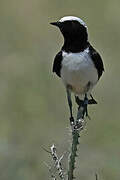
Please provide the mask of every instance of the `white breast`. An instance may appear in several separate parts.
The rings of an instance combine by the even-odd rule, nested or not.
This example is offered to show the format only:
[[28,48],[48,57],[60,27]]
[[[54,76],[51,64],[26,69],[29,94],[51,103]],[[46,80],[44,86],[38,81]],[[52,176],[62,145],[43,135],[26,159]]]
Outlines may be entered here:
[[97,71],[95,67],[89,54],[89,50],[88,48],[82,52],[78,53],[67,53],[63,51],[63,56],[61,72],[61,77],[66,87],[67,85],[72,87],[71,88],[74,92],[74,93],[78,94],[82,94],[87,93],[84,91],[88,91],[86,88],[87,84],[90,83],[91,83],[91,87],[88,89],[91,90],[93,86],[97,83],[98,77]]

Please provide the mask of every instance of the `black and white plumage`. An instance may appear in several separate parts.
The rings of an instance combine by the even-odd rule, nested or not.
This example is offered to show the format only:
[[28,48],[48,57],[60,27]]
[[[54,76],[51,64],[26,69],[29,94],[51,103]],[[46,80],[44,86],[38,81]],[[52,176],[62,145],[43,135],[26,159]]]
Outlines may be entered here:
[[[90,95],[93,88],[96,84],[100,78],[104,70],[103,62],[102,61],[101,57],[97,51],[92,47],[88,40],[88,30],[86,24],[80,18],[72,16],[67,16],[62,18],[58,21],[50,24],[57,26],[60,30],[63,35],[64,39],[64,43],[62,48],[61,50],[56,56],[54,60],[53,68],[53,72],[55,72],[62,80],[67,90],[68,96],[69,105],[72,106],[71,98],[70,97],[70,93],[72,92],[77,96],[81,97],[82,95],[86,96]],[[72,117],[72,113],[71,111],[71,115]]]

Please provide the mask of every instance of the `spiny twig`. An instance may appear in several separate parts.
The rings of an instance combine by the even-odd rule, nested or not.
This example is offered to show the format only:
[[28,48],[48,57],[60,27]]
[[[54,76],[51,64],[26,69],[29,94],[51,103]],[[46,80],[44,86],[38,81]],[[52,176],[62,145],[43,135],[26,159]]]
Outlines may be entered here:
[[72,131],[72,143],[71,150],[69,158],[69,162],[68,173],[68,180],[72,180],[76,177],[74,177],[75,163],[75,159],[77,156],[77,147],[79,143],[79,139],[80,135],[79,136],[81,129],[82,131],[85,123],[85,122],[83,118],[82,119],[83,115],[83,109],[82,107],[78,109],[77,118],[78,119],[74,122],[76,123],[71,125]]
[[71,151],[69,159],[69,165],[68,176],[68,180],[72,180],[74,177],[73,176],[73,172],[75,168],[75,159],[77,156],[77,145],[79,144],[78,139],[80,137],[78,132],[76,131],[72,133],[73,138],[72,143]]

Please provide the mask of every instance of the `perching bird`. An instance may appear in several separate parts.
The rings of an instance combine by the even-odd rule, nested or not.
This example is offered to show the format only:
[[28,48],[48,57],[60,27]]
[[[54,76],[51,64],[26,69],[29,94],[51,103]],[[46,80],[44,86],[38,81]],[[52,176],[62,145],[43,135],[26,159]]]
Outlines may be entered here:
[[[77,17],[71,16],[67,16],[60,19],[60,20],[56,22],[52,22],[51,24],[57,26],[60,30],[64,38],[64,43],[61,50],[58,53],[55,57],[53,65],[53,72],[55,72],[62,80],[66,88],[69,107],[70,109],[70,120],[73,124],[74,120],[72,111],[72,107],[71,92],[75,93],[75,98],[77,103],[79,106],[83,106],[84,110],[83,117],[84,119],[84,114],[88,115],[87,112],[87,105],[90,104],[97,104],[97,103],[93,98],[91,94],[91,91],[95,85],[96,85],[102,74],[104,70],[103,62],[102,61],[101,57],[97,51],[92,47],[88,40],[88,29],[84,21]],[[84,96],[84,100],[79,99],[82,96]],[[90,95],[91,99],[87,100]]]

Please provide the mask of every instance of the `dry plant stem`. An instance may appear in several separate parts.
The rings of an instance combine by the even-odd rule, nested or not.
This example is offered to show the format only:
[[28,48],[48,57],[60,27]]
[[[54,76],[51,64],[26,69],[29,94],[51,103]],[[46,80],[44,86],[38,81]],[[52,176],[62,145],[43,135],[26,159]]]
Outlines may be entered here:
[[63,158],[63,154],[59,159],[56,151],[56,148],[54,144],[51,146],[51,153],[54,163],[54,165],[58,171],[59,176],[61,180],[65,180],[63,170],[61,163],[61,162]]
[[79,134],[80,132],[83,128],[84,120],[82,119],[83,115],[83,107],[80,107],[78,110],[77,116],[77,120],[76,120],[74,125],[72,125],[72,141],[71,152],[69,157],[69,161],[68,174],[68,180],[73,180],[74,178],[75,163],[75,159],[77,156],[77,149],[79,142],[79,140],[78,142],[80,136]]

